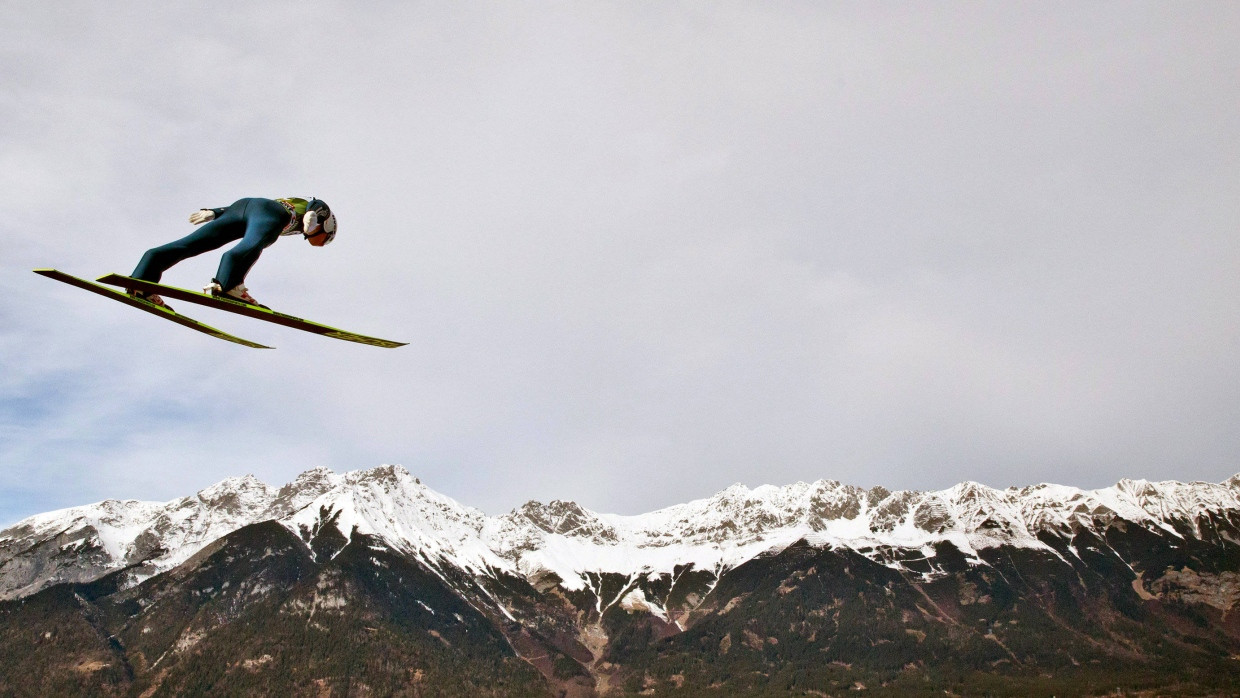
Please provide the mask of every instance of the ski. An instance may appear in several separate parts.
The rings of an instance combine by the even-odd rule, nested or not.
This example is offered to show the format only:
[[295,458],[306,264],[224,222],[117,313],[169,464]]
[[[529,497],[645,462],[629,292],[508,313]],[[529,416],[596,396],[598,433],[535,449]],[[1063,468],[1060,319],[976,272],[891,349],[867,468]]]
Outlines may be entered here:
[[108,284],[159,295],[163,297],[191,302],[323,336],[384,348],[404,347],[407,343],[366,336],[346,331],[239,301],[146,281],[118,274],[109,274],[96,280]]
[[146,301],[132,297],[123,292],[82,279],[54,269],[34,269],[35,273],[97,294],[126,304],[188,328],[198,331],[216,338],[253,348],[268,349],[272,347],[256,343],[227,333],[188,317]]

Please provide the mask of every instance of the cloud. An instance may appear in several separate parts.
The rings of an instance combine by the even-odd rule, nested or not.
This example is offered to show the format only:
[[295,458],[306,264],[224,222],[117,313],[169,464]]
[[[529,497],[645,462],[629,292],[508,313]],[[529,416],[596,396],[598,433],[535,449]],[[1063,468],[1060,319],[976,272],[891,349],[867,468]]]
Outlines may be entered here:
[[[0,22],[19,29],[0,57],[0,233],[6,241],[0,299],[0,518],[109,496],[166,499],[243,471],[277,483],[318,464],[344,470],[397,461],[452,497],[496,513],[530,499],[573,498],[595,509],[637,512],[703,495],[737,481],[753,484],[825,477],[895,488],[936,488],[967,479],[1003,487],[1042,479],[1095,487],[1125,476],[1221,479],[1235,472],[1240,300],[1237,184],[1240,51],[1232,40],[1240,15],[1230,7],[959,8],[712,5],[300,5],[295,21],[280,7],[182,5],[109,8],[64,3],[0,9]],[[46,265],[86,276],[131,269],[145,249],[188,233],[188,212],[250,196],[317,195],[332,203],[342,223],[338,242],[321,251],[287,238],[266,252],[247,282],[259,299],[290,313],[411,344],[390,352],[325,340],[194,307],[180,311],[279,349],[263,353],[223,344],[28,273]],[[190,288],[212,277],[218,254],[179,264],[167,280]]]

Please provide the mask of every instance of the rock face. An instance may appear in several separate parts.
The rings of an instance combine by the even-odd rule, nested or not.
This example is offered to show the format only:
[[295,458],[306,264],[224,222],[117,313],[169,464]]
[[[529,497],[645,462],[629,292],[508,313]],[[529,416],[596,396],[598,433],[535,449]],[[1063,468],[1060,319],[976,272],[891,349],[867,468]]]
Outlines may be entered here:
[[736,484],[712,497],[637,516],[602,515],[571,502],[529,503],[503,516],[491,517],[431,490],[397,465],[341,474],[318,468],[277,489],[248,476],[226,480],[191,496],[165,503],[112,501],[41,514],[0,532],[0,648],[0,675],[28,677],[20,684],[0,679],[0,692],[210,692],[300,693],[363,686],[380,693],[485,694],[693,693],[711,686],[730,694],[848,690],[858,684],[891,692],[1090,692],[1124,687],[1177,692],[1232,692],[1240,654],[1240,475],[1220,484],[1131,481],[1092,491],[1047,484],[999,490],[968,482],[940,492],[866,490],[830,481],[751,489]]

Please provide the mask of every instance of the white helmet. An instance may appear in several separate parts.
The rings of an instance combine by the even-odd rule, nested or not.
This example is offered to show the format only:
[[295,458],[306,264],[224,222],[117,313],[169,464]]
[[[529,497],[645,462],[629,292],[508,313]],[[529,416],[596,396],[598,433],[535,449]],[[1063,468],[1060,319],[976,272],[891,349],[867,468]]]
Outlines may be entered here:
[[306,213],[303,219],[303,233],[312,246],[324,246],[333,241],[337,230],[337,222],[334,214],[324,201],[313,199],[307,205]]

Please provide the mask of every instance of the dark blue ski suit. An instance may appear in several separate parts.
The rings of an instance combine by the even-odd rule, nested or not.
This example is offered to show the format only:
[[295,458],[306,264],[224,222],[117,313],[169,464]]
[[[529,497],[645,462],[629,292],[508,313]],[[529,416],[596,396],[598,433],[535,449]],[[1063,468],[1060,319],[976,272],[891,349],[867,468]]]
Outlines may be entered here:
[[305,213],[306,200],[293,198],[277,200],[262,198],[242,198],[226,208],[209,209],[215,214],[214,219],[203,224],[190,235],[146,252],[132,274],[135,278],[159,283],[163,271],[186,259],[220,247],[235,240],[241,241],[223,254],[215,279],[225,291],[242,283],[246,275],[263,251],[282,235],[302,232],[301,214]]

